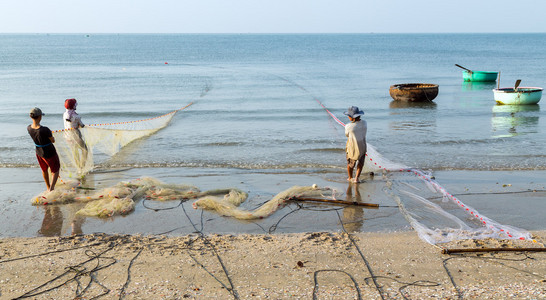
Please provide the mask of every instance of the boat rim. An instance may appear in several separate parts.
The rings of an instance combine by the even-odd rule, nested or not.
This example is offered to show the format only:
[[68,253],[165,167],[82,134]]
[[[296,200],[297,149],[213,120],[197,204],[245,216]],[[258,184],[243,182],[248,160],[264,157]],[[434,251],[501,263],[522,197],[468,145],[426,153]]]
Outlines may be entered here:
[[402,84],[395,84],[391,85],[391,88],[404,89],[415,89],[434,88],[438,88],[439,86],[438,84],[422,83],[404,83]]
[[507,87],[505,88],[499,88],[493,89],[493,92],[507,93],[526,92],[534,92],[543,91],[543,88],[539,87],[518,87],[517,90],[512,87]]
[[463,72],[468,73],[480,73],[493,74],[497,74],[500,72],[496,71],[481,71],[473,70],[469,71],[465,70],[462,70]]

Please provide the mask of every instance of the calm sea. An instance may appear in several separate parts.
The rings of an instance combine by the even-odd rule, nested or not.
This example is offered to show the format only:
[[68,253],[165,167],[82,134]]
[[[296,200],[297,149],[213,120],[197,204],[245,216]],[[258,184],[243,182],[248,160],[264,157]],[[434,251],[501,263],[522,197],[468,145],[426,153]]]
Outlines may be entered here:
[[[513,86],[517,78],[522,80],[521,86],[546,86],[546,34],[368,34],[214,35],[112,35],[90,34],[62,35],[46,34],[8,35],[0,35],[0,167],[35,167],[34,147],[26,131],[29,110],[36,105],[46,113],[42,123],[52,129],[61,129],[64,99],[78,98],[78,111],[86,124],[140,120],[160,115],[194,102],[192,106],[177,114],[168,127],[154,135],[130,145],[114,161],[102,161],[100,167],[203,167],[268,169],[309,168],[317,170],[325,168],[345,168],[343,128],[335,123],[316,100],[321,102],[343,121],[347,121],[343,113],[348,106],[355,105],[363,109],[368,123],[368,141],[388,159],[414,167],[437,170],[456,169],[492,170],[503,169],[529,170],[546,168],[546,112],[543,105],[525,106],[496,106],[491,89],[498,84],[464,83],[458,64],[474,70],[501,71],[500,86]],[[398,83],[438,83],[440,91],[433,104],[413,106],[393,102],[389,95],[389,86]]]

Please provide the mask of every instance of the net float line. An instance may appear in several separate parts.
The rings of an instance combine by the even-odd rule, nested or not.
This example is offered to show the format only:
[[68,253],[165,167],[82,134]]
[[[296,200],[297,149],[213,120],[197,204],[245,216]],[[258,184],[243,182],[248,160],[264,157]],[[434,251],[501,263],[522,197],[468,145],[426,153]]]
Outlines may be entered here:
[[[457,206],[465,211],[478,221],[481,222],[484,227],[491,229],[510,238],[516,238],[522,240],[535,241],[529,236],[522,236],[524,235],[515,236],[505,227],[493,221],[486,217],[481,215],[474,209],[468,206],[451,194],[444,188],[428,175],[421,170],[413,168],[402,168],[395,170],[389,169],[373,161],[371,157],[366,153],[367,159],[375,166],[382,170],[389,171],[411,172],[412,173],[422,180],[431,184],[446,197],[457,204]],[[324,108],[329,115],[339,124],[345,128],[345,124],[342,122],[322,104],[320,100],[315,97],[312,97],[317,101],[320,106]]]
[[[149,121],[157,119],[171,115],[177,113],[177,112],[185,109],[193,104],[195,102],[190,102],[190,103],[183,107],[172,111],[162,115],[151,118],[144,119],[138,120],[121,122],[107,123],[103,123],[91,124],[85,126],[96,127],[103,126],[120,125],[134,123]],[[71,128],[67,129],[64,129],[52,131],[53,132],[61,132],[73,130],[78,129],[76,128]]]
[[[367,153],[365,155],[370,164],[381,170],[388,171],[403,171],[407,170],[406,168],[392,169],[390,169],[373,160]],[[344,127],[347,125],[340,120],[329,110],[323,104],[320,100],[315,97],[313,97],[315,101],[317,101],[320,106],[325,109],[326,112],[333,118],[335,122]],[[367,147],[370,147],[369,143]]]
[[329,199],[313,198],[297,197],[293,197],[288,199],[288,200],[295,201],[304,201],[325,203],[336,204],[351,205],[358,206],[362,206],[370,208],[379,208],[379,204],[371,203],[359,202],[355,201],[341,200]]
[[471,207],[466,205],[456,197],[450,193],[433,179],[422,171],[418,169],[410,169],[406,172],[411,172],[422,180],[431,183],[437,190],[441,192],[443,196],[447,198],[453,202],[459,207],[465,211],[471,216],[481,223],[486,227],[490,228],[490,229],[506,235],[510,238],[517,238],[521,240],[525,240],[529,238],[522,236],[514,237],[514,235],[507,229],[499,224],[495,224],[495,222],[488,218],[484,216],[479,214],[476,210]]

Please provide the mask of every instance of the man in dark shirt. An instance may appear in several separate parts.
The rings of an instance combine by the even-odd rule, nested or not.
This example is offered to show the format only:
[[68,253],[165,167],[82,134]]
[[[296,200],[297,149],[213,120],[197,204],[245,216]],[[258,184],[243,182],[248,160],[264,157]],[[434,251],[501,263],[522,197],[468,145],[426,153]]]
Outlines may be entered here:
[[[39,125],[43,114],[39,108],[35,107],[30,112],[30,116],[34,124],[28,125],[27,129],[36,146],[36,155],[47,187],[47,191],[53,191],[59,175],[60,164],[58,155],[53,144],[55,140],[50,129],[47,127]],[[51,184],[48,169],[50,169],[52,174]]]

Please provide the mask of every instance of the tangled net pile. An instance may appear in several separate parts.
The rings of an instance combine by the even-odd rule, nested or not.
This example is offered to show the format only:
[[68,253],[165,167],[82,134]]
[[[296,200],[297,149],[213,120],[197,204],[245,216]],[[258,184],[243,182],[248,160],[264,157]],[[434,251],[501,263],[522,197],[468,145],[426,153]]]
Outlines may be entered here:
[[167,126],[177,112],[184,109],[192,104],[192,102],[186,106],[163,115],[156,117],[142,120],[116,123],[94,124],[78,129],[71,129],[54,131],[53,135],[56,141],[55,146],[59,155],[61,166],[61,178],[82,178],[88,173],[92,171],[95,165],[94,153],[96,149],[107,157],[112,157],[128,144],[143,137],[148,136]]
[[194,208],[214,210],[224,215],[240,219],[259,219],[270,215],[280,208],[291,198],[300,197],[331,196],[334,192],[327,188],[319,188],[315,186],[296,186],[278,194],[272,199],[255,210],[245,210],[238,207],[249,197],[247,193],[235,188],[200,191],[196,186],[188,185],[163,183],[156,179],[148,177],[144,177],[127,182],[121,182],[111,187],[93,191],[80,187],[81,183],[74,180],[60,183],[54,191],[41,193],[32,200],[33,205],[50,205],[76,202],[87,203],[85,207],[78,211],[77,215],[100,217],[111,217],[117,215],[126,215],[134,210],[136,201],[143,198],[155,201],[190,200],[195,199]]

